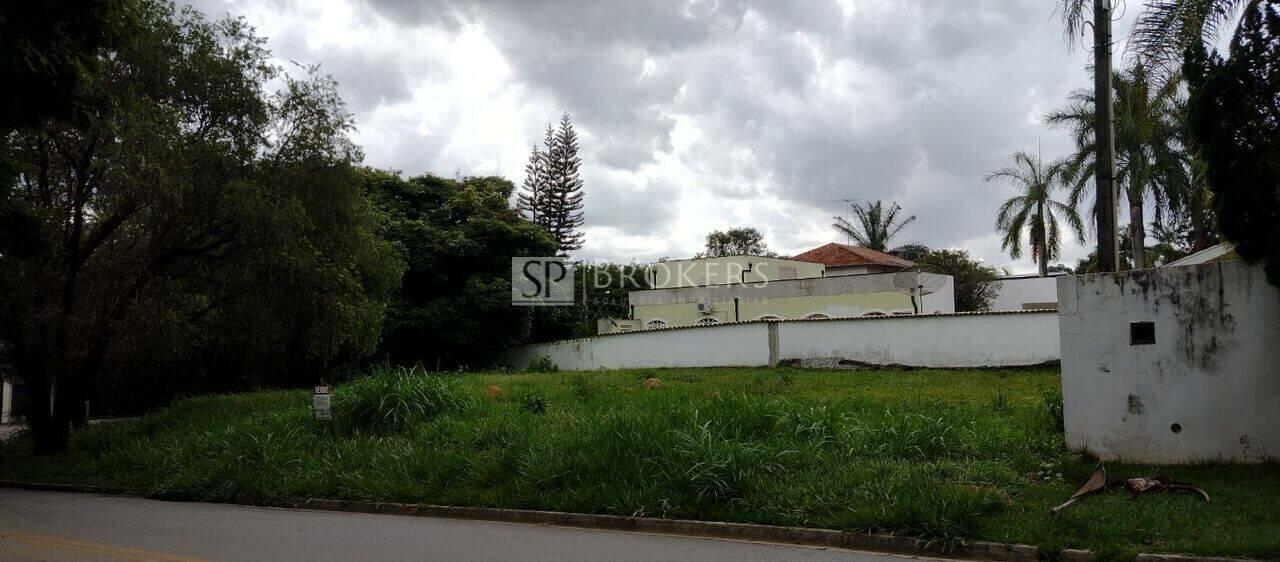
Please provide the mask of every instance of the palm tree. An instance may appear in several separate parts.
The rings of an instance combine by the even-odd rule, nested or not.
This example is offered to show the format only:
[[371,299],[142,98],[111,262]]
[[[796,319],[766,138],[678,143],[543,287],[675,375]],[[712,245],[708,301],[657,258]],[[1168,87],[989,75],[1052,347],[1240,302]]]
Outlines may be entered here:
[[[1131,56],[1152,62],[1158,69],[1172,75],[1182,64],[1189,63],[1193,64],[1211,50],[1220,33],[1224,31],[1230,33],[1235,27],[1232,21],[1235,14],[1242,14],[1241,6],[1246,6],[1245,12],[1262,4],[1257,0],[1148,0],[1143,10],[1135,20],[1128,45],[1128,50]],[[1081,0],[1064,0],[1069,3]]]
[[880,251],[887,251],[890,241],[908,225],[916,220],[916,216],[912,215],[900,221],[897,218],[902,209],[895,201],[886,210],[880,200],[865,205],[858,203],[851,203],[851,209],[857,224],[843,217],[834,217],[833,228],[861,246]]
[[1052,191],[1059,186],[1066,161],[1058,160],[1046,166],[1040,159],[1020,150],[1012,156],[1016,165],[992,172],[985,177],[986,181],[1003,180],[1015,185],[1021,193],[1005,201],[999,209],[996,226],[1002,237],[1002,249],[1007,250],[1012,258],[1017,259],[1022,256],[1022,239],[1024,231],[1028,231],[1031,256],[1038,264],[1040,277],[1047,276],[1049,262],[1059,258],[1061,245],[1061,230],[1058,223],[1060,215],[1075,233],[1079,242],[1084,243],[1084,227],[1078,214],[1072,206],[1051,198]]
[[[1173,179],[1186,161],[1180,141],[1179,80],[1171,79],[1153,88],[1143,64],[1137,64],[1133,69],[1113,76],[1116,180],[1122,197],[1128,201],[1130,241],[1135,264],[1145,263],[1145,206],[1149,195],[1159,220],[1167,210],[1182,205],[1184,193]],[[1081,89],[1071,93],[1066,107],[1049,113],[1045,118],[1051,126],[1066,126],[1074,134],[1077,152],[1067,160],[1062,171],[1063,179],[1070,188],[1069,204],[1078,210],[1094,175],[1096,154],[1094,139],[1095,108],[1093,90]],[[1094,205],[1090,204],[1091,213],[1097,213]]]

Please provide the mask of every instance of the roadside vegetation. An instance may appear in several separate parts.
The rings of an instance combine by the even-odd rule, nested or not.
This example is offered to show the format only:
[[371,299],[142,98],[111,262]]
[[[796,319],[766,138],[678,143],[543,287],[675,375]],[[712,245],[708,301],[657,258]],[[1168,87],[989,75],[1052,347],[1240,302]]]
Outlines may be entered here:
[[1117,559],[1142,550],[1280,557],[1280,479],[1274,466],[1108,467],[1113,476],[1165,475],[1203,485],[1214,498],[1210,504],[1191,496],[1144,496],[1132,501],[1119,491],[1095,497],[1054,516],[1047,509],[1067,498],[1092,470],[1092,461],[1067,453],[1063,445],[1058,372],[1054,370],[966,371],[809,371],[794,369],[697,369],[596,372],[439,375],[393,367],[335,387],[333,422],[314,421],[307,391],[277,391],[193,398],[144,418],[91,426],[74,433],[67,454],[33,457],[24,436],[0,449],[0,477],[15,480],[79,483],[156,496],[279,504],[315,497],[537,509],[778,524],[896,533],[943,541],[978,539],[1034,544],[1050,551],[1066,547],[1090,548]]

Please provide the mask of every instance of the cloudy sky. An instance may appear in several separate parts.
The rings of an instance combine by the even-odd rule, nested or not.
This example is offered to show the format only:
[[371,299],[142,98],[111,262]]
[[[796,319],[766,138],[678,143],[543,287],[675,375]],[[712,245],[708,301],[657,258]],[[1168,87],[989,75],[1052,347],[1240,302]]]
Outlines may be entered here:
[[[983,182],[984,173],[1006,165],[1013,151],[1040,149],[1047,159],[1070,150],[1068,134],[1042,126],[1041,115],[1062,103],[1068,91],[1090,85],[1086,49],[1069,49],[1052,0],[817,0],[809,1],[689,0],[194,0],[209,15],[241,14],[259,30],[280,62],[316,63],[337,78],[356,118],[367,164],[415,174],[504,175],[518,184],[531,146],[549,123],[569,111],[581,135],[588,241],[579,256],[625,261],[688,256],[699,250],[707,231],[737,226],[757,226],[773,249],[788,254],[840,239],[830,226],[833,214],[847,214],[847,200],[895,200],[918,219],[899,241],[965,249],[991,263],[1029,272],[1035,264],[1003,255],[993,228],[995,209],[1013,188]],[[1064,249],[1064,262],[1072,263],[1086,252],[1074,243]],[[1117,38],[1126,36],[1133,13],[1116,23]]]

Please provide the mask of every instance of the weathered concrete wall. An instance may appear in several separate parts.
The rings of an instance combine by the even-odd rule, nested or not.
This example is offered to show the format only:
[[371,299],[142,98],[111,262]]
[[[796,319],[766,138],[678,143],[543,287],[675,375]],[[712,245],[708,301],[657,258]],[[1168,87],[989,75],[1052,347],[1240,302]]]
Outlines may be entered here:
[[500,361],[522,370],[535,357],[546,355],[560,368],[566,370],[584,370],[630,368],[740,366],[761,366],[769,363],[769,344],[766,322],[730,324],[710,327],[656,330],[624,333],[525,346],[504,351]]
[[[815,314],[822,314],[830,318],[863,316],[868,314],[885,315],[913,312],[912,297],[895,287],[895,274],[888,273],[774,281],[764,284],[737,284],[631,291],[628,296],[634,315],[646,328],[653,321],[660,320],[668,327],[695,324],[709,316],[719,322],[751,321],[766,316],[784,319],[802,319]],[[954,313],[954,281],[950,275],[937,275],[943,283],[937,291],[923,297],[922,313]],[[698,311],[697,303],[711,303],[714,312],[706,315]]]
[[837,357],[875,364],[899,364],[927,367],[983,367],[1032,365],[1060,359],[1057,316],[1052,312],[1027,312],[1029,313],[937,315],[780,323],[781,358],[802,359]]
[[[1255,462],[1280,456],[1280,290],[1266,283],[1261,266],[1233,261],[1110,274],[1063,277],[1058,280],[1063,378],[1067,440],[1072,448],[1091,451],[1103,458],[1152,463],[1179,463],[1216,460]],[[1154,343],[1131,345],[1131,322],[1154,322]]]
[[1057,314],[1050,312],[966,314],[771,322],[750,322],[615,334],[520,347],[502,353],[501,361],[521,370],[536,356],[546,355],[562,369],[573,370],[654,367],[758,366],[790,359],[838,358],[873,364],[896,364],[931,367],[972,367],[1029,365],[1058,360]]

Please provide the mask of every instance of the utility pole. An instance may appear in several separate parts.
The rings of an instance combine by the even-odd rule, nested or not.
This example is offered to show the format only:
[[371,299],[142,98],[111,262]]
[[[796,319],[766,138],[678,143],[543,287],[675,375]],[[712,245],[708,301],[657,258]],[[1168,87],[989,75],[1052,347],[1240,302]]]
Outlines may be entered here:
[[1114,132],[1112,109],[1111,22],[1112,12],[1111,0],[1094,0],[1094,16],[1093,20],[1094,44],[1095,109],[1096,171],[1096,218],[1098,267],[1101,272],[1113,272],[1118,270],[1118,253],[1116,215],[1117,195],[1114,179]]

